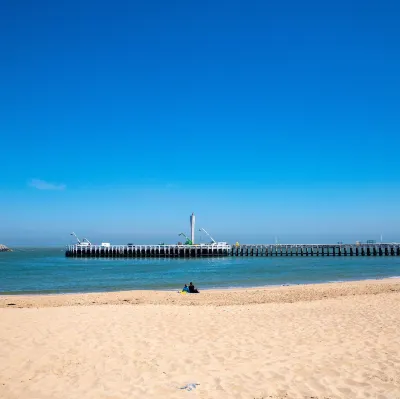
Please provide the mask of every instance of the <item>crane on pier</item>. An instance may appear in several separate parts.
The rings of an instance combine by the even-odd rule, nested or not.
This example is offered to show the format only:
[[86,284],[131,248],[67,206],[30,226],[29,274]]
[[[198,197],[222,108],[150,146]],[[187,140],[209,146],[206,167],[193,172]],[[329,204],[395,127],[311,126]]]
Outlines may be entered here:
[[187,237],[184,233],[179,233],[178,236],[183,236],[186,240],[185,244],[183,245],[193,245],[193,244],[192,240]]
[[216,242],[213,238],[204,228],[200,228],[199,231],[202,231],[206,233],[206,234],[211,240],[213,244],[216,244]]
[[203,231],[211,240],[210,246],[211,245],[220,245],[224,246],[228,245],[227,242],[223,241],[225,242],[216,242],[210,234],[203,228],[199,229],[199,231]]
[[75,237],[77,240],[79,245],[92,245],[90,241],[87,238],[83,238],[83,241],[79,240],[78,236],[73,232],[70,234]]

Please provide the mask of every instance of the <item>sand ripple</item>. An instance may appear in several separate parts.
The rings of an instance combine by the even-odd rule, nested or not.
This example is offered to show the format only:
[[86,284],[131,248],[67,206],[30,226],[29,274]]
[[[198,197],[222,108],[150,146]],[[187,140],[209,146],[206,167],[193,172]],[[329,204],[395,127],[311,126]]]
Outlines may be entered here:
[[[5,399],[146,398],[338,398],[400,398],[400,292],[372,295],[359,295],[291,303],[269,303],[238,306],[102,305],[31,309],[0,309],[0,397]],[[181,389],[189,384],[200,384],[191,390]]]

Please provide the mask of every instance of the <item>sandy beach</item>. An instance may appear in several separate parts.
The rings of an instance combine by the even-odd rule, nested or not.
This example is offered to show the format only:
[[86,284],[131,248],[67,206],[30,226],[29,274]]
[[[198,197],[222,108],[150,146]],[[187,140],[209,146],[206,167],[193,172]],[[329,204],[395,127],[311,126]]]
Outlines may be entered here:
[[110,399],[133,398],[400,398],[400,279],[249,289],[204,291],[199,294],[183,295],[173,292],[139,291],[87,294],[24,296],[0,296],[0,397],[5,399],[92,398]]

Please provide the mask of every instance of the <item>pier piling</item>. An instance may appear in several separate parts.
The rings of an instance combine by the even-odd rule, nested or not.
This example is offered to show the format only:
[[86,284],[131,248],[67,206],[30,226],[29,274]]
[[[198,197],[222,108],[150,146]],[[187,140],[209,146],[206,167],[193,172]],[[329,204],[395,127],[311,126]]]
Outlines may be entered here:
[[[400,256],[400,243],[383,243],[379,244],[338,244],[334,245],[320,244],[288,244],[284,245],[274,244],[261,244],[223,245],[214,244],[200,245],[112,245],[108,246],[94,245],[83,246],[78,244],[67,246],[65,253],[67,257],[98,258],[168,258],[179,257],[186,258],[219,257],[227,256],[234,257],[264,257],[273,256],[273,257],[292,256]],[[0,251],[6,247],[0,247]]]

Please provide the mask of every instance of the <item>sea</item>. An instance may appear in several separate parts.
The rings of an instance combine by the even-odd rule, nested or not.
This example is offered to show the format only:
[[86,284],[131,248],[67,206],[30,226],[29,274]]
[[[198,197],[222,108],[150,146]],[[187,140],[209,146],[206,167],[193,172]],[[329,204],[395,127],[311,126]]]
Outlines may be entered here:
[[177,259],[161,258],[125,259],[65,258],[65,248],[19,248],[11,252],[0,252],[0,294],[33,294],[76,293],[133,290],[177,290],[192,281],[200,290],[222,288],[272,286],[377,279],[400,276],[400,257],[325,257],[227,257],[217,258]]

